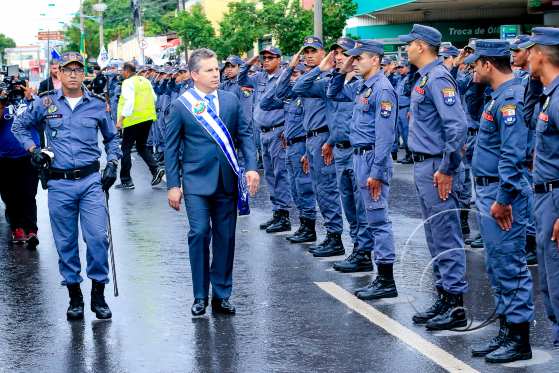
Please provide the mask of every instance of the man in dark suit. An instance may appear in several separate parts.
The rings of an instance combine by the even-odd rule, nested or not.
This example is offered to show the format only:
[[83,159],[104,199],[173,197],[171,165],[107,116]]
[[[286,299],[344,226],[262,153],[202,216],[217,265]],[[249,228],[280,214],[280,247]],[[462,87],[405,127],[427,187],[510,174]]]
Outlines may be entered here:
[[61,89],[61,83],[58,78],[59,70],[59,60],[52,60],[50,66],[49,77],[41,82],[38,90],[38,94],[56,89]]
[[[212,308],[215,313],[235,314],[235,308],[229,301],[232,288],[232,274],[235,243],[235,234],[237,213],[238,177],[222,149],[193,113],[210,112],[217,114],[229,132],[233,141],[244,156],[246,170],[246,181],[250,194],[254,196],[259,184],[259,176],[257,170],[255,147],[250,126],[244,119],[240,102],[234,94],[218,89],[220,81],[218,60],[215,53],[208,49],[200,49],[193,52],[189,60],[189,68],[195,86],[172,103],[166,130],[165,162],[167,174],[168,198],[169,205],[175,210],[179,211],[183,192],[190,229],[188,236],[189,253],[193,283],[194,301],[191,311],[194,316],[203,315],[208,304],[209,284],[212,283]],[[184,98],[189,94],[200,98],[193,106]],[[211,268],[209,261],[209,246],[212,241],[212,257]],[[182,190],[180,163],[182,150]]]

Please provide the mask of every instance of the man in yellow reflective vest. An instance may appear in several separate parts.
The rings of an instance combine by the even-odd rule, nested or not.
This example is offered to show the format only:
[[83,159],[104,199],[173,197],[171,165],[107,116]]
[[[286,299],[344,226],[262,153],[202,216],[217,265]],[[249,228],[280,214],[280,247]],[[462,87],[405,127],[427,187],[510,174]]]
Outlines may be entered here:
[[124,79],[122,86],[121,95],[118,104],[117,116],[118,120],[116,126],[119,130],[122,129],[122,153],[120,177],[121,184],[115,187],[119,189],[133,189],[135,187],[130,174],[131,166],[131,150],[135,142],[137,151],[140,156],[149,168],[153,177],[151,183],[152,186],[159,184],[163,177],[165,172],[163,168],[159,167],[153,156],[153,154],[146,145],[152,123],[157,119],[156,115],[155,102],[157,98],[150,82],[142,76],[136,75],[136,68],[134,64],[130,63],[124,63],[123,68],[122,75]]

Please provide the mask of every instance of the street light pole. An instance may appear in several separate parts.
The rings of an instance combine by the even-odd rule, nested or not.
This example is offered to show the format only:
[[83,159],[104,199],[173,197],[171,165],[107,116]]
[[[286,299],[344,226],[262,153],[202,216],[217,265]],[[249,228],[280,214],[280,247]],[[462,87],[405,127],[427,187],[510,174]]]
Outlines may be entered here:
[[314,35],[321,38],[321,40],[323,36],[322,15],[322,0],[314,0]]
[[141,0],[131,0],[132,2],[133,14],[134,22],[136,30],[138,44],[140,53],[138,63],[143,66],[145,60],[144,57],[144,51],[143,47],[144,39],[144,29],[142,24],[141,13]]
[[96,10],[99,14],[99,51],[103,50],[104,46],[104,19],[103,14],[106,9],[107,9],[107,5],[105,3],[99,2],[99,3],[93,5],[95,12]]

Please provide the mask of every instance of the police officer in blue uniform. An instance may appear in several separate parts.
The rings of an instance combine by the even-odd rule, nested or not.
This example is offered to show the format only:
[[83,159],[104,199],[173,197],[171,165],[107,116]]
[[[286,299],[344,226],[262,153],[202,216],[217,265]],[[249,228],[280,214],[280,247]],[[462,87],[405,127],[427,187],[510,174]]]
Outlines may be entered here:
[[[104,297],[104,287],[109,281],[108,248],[109,244],[107,230],[108,212],[103,191],[108,191],[116,179],[118,160],[121,156],[120,141],[113,122],[106,111],[105,99],[81,88],[84,78],[84,59],[78,52],[67,52],[61,55],[61,73],[62,89],[49,91],[34,99],[25,112],[16,118],[13,129],[15,136],[32,155],[32,160],[37,167],[49,167],[48,194],[49,213],[52,230],[59,257],[59,270],[69,291],[70,303],[67,313],[67,319],[83,319],[84,302],[80,287],[82,280],[78,244],[78,219],[81,224],[83,236],[87,246],[87,276],[92,280],[91,309],[99,319],[110,319],[112,315]],[[34,129],[45,127],[48,150],[54,157],[36,146],[32,134]],[[98,146],[98,131],[103,135],[107,157],[107,165],[101,177],[99,171],[99,159],[101,152]]]
[[405,149],[405,158],[398,160],[398,163],[407,164],[412,164],[411,152],[408,146],[409,124],[409,113],[411,89],[410,84],[410,68],[409,61],[405,58],[401,58],[398,63],[397,69],[401,77],[396,87],[396,92],[398,99],[398,114],[396,132],[396,143],[399,143],[399,138],[401,138]]
[[442,59],[443,60],[443,64],[449,69],[449,72],[454,66],[454,61],[459,55],[459,51],[455,46],[451,45],[445,45],[447,46],[442,46],[439,51],[439,55]]
[[292,243],[298,243],[313,242],[317,240],[315,227],[316,217],[316,198],[314,194],[311,177],[308,170],[304,170],[301,161],[306,152],[306,138],[303,126],[303,108],[302,99],[292,92],[292,88],[295,82],[305,71],[305,66],[300,63],[294,67],[288,66],[282,72],[273,89],[269,90],[259,104],[263,110],[272,110],[281,106],[285,113],[285,128],[282,140],[286,147],[286,165],[291,187],[291,193],[299,214],[300,225],[296,232],[285,238]]
[[[286,152],[282,141],[284,129],[284,111],[283,107],[267,111],[260,108],[260,102],[267,92],[272,89],[280,74],[281,51],[275,47],[268,47],[241,66],[238,78],[239,85],[252,87],[255,91],[254,96],[253,122],[260,132],[265,177],[269,187],[273,213],[273,217],[260,225],[260,229],[266,230],[267,234],[292,230],[289,216],[289,210],[291,203],[290,189],[286,166]],[[252,76],[248,74],[251,67],[257,63],[260,57],[264,70]]]
[[461,150],[466,138],[467,124],[463,108],[458,97],[456,82],[437,57],[441,41],[441,33],[432,27],[415,24],[410,34],[400,36],[400,40],[408,44],[407,50],[409,62],[419,68],[414,78],[415,84],[412,91],[410,108],[411,116],[408,142],[414,161],[414,180],[422,212],[427,243],[432,256],[438,297],[435,303],[425,311],[416,313],[413,317],[413,321],[418,324],[425,324],[429,330],[442,330],[465,326],[467,321],[463,305],[463,294],[468,289],[465,277],[466,265],[456,191],[460,189],[459,171],[461,160]]
[[[383,43],[365,39],[356,41],[354,47],[346,52],[352,57],[345,62],[339,72],[335,72],[328,89],[328,97],[345,96],[355,101],[349,136],[353,149],[353,163],[361,198],[365,206],[367,222],[373,237],[375,262],[378,268],[378,276],[364,288],[359,289],[354,293],[360,298],[365,300],[396,297],[397,291],[393,276],[393,265],[395,258],[395,247],[391,221],[388,214],[389,186],[393,171],[392,167],[391,148],[393,144],[398,111],[397,95],[392,85],[381,69],[381,63],[384,52]],[[356,69],[362,80],[344,84],[348,73]]]
[[327,79],[329,73],[321,71],[318,66],[325,56],[322,40],[315,36],[309,36],[304,39],[303,47],[294,57],[292,62],[296,60],[302,53],[305,58],[305,65],[309,71],[297,80],[293,88],[294,92],[303,98],[304,118],[304,127],[307,132],[307,154],[303,160],[309,166],[317,201],[320,211],[324,219],[324,223],[327,233],[325,240],[310,249],[313,255],[322,257],[340,255],[345,253],[341,237],[343,226],[342,214],[334,160],[333,147],[327,115],[327,101],[325,89],[319,89],[324,97],[317,97],[314,86],[317,80]]
[[510,43],[502,40],[476,40],[475,53],[464,59],[467,64],[475,63],[475,73],[478,80],[492,87],[491,101],[486,104],[483,112],[472,161],[472,172],[475,179],[477,209],[480,213],[480,229],[485,245],[486,265],[491,284],[495,292],[496,314],[500,321],[500,330],[498,335],[487,343],[473,348],[472,356],[485,356],[486,361],[492,363],[505,363],[513,361],[530,359],[532,355],[529,339],[529,323],[534,319],[534,307],[532,297],[532,278],[526,262],[525,243],[530,188],[523,169],[528,137],[528,129],[524,117],[524,89],[520,79],[515,78],[510,65]]
[[552,336],[555,347],[559,347],[559,28],[537,27],[532,30],[532,35],[529,41],[520,45],[521,48],[530,48],[529,62],[531,74],[540,80],[544,87],[541,99],[541,110],[538,116],[536,131],[534,170],[535,213],[536,219],[539,274],[540,288],[542,292],[547,315],[552,324]]

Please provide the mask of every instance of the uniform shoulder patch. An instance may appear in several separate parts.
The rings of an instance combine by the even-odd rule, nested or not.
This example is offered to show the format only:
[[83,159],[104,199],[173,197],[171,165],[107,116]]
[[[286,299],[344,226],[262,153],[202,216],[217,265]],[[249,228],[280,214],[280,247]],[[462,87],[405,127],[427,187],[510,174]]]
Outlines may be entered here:
[[421,88],[425,87],[426,83],[427,84],[429,77],[428,75],[425,75],[420,79],[419,83],[419,87]]
[[393,107],[392,103],[389,101],[381,101],[380,106],[380,113],[381,117],[385,118],[389,118],[392,113]]
[[512,125],[517,122],[516,121],[517,117],[516,110],[516,104],[506,104],[500,108],[501,114],[503,118],[503,122],[508,126]]
[[443,96],[443,100],[446,105],[451,106],[455,104],[456,100],[456,91],[454,87],[446,87],[441,90]]

